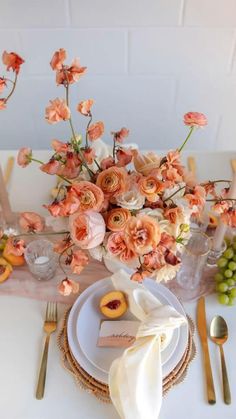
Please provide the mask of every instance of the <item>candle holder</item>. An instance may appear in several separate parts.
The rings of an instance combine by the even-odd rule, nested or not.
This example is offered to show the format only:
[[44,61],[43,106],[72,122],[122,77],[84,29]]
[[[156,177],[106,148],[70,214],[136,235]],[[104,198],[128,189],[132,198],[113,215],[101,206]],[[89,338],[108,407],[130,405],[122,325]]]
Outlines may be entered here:
[[58,256],[53,250],[53,245],[50,241],[43,239],[39,239],[41,240],[36,240],[29,243],[26,248],[25,253],[25,259],[30,271],[35,278],[39,280],[47,280],[51,279],[54,275],[57,268],[58,262]]

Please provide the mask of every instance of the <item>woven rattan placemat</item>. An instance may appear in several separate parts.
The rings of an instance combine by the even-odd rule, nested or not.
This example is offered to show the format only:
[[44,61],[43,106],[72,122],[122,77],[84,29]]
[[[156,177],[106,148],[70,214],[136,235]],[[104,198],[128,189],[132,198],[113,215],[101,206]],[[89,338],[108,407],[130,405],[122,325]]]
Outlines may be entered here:
[[[107,403],[111,402],[109,395],[109,389],[107,385],[95,379],[83,369],[73,356],[68,343],[67,330],[67,322],[70,310],[70,309],[65,312],[62,325],[58,335],[58,346],[60,350],[63,365],[74,377],[79,386],[102,401]],[[193,360],[196,354],[196,349],[193,338],[194,332],[194,325],[192,319],[188,317],[189,327],[189,336],[187,348],[182,358],[173,370],[163,381],[163,395],[174,386],[178,384],[184,380],[186,376],[190,362]]]

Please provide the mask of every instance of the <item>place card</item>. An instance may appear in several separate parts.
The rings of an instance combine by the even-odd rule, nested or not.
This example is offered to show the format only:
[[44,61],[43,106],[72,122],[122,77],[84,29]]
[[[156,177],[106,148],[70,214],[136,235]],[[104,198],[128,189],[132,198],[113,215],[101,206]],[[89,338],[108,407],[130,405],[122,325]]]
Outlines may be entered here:
[[140,322],[136,321],[122,320],[116,321],[105,321],[101,322],[97,346],[102,347],[120,347],[127,348],[133,344],[137,333]]

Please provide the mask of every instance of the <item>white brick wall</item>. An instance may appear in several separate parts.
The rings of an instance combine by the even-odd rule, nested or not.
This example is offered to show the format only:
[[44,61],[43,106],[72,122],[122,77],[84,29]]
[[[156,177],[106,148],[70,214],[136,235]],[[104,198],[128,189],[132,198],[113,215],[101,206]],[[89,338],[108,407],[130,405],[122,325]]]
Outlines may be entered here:
[[[88,73],[72,90],[71,104],[73,108],[82,99],[93,97],[96,103],[94,110],[95,118],[104,120],[106,128],[104,139],[109,140],[109,132],[126,125],[131,130],[130,141],[137,142],[144,148],[166,148],[178,146],[187,132],[182,123],[182,115],[189,110],[202,111],[209,117],[208,128],[198,131],[189,147],[193,149],[215,150],[226,149],[236,150],[236,0],[89,0],[0,0],[0,53],[5,49],[19,52],[26,60],[21,73],[17,90],[6,111],[0,111],[0,148],[17,148],[25,144],[37,148],[47,148],[53,138],[66,139],[71,135],[66,122],[51,127],[44,120],[44,110],[49,100],[62,95],[63,89],[54,84],[54,75],[48,65],[53,52],[60,47],[67,48],[69,59],[79,56],[82,64],[88,66]],[[84,130],[84,121],[78,118],[75,110],[74,115],[79,130]],[[4,67],[0,63],[0,76]]]

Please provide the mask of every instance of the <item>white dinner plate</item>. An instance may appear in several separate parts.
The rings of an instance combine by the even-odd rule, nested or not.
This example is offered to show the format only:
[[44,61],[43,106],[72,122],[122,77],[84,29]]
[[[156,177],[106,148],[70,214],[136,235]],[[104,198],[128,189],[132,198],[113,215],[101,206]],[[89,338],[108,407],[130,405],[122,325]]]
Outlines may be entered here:
[[[76,332],[79,345],[84,354],[91,363],[104,372],[108,374],[111,365],[114,360],[122,355],[124,348],[113,348],[97,347],[97,342],[99,334],[100,325],[102,320],[109,320],[104,316],[103,316],[99,309],[99,302],[103,295],[115,289],[113,288],[111,281],[108,280],[106,285],[97,289],[91,294],[87,298],[82,305],[77,319]],[[162,365],[164,365],[169,359],[177,347],[179,336],[179,329],[175,329],[174,331],[169,331],[162,348]],[[168,300],[159,294],[156,288],[153,293],[162,304],[169,304]],[[137,318],[128,310],[124,316],[122,316],[122,320],[133,320],[137,321]]]
[[[110,277],[96,282],[85,290],[78,298],[75,302],[70,312],[68,320],[68,340],[70,348],[75,358],[82,367],[91,375],[96,379],[104,383],[108,384],[108,374],[104,371],[94,365],[84,354],[79,344],[77,336],[77,324],[78,318],[81,308],[86,300],[96,291],[105,285],[110,284],[112,289],[113,289]],[[163,377],[165,377],[171,372],[181,359],[186,349],[188,341],[188,325],[183,325],[179,330],[178,328],[179,334],[177,344],[168,360],[163,365]],[[177,310],[180,314],[185,315],[184,309],[178,300],[167,288],[160,284],[155,283],[152,279],[145,279],[144,284],[161,302],[165,303],[164,299]],[[89,319],[86,320],[84,332],[85,334],[89,333],[90,329]]]

